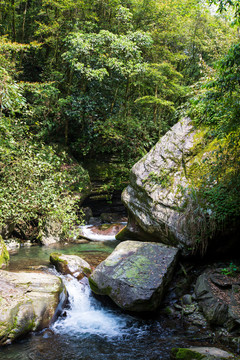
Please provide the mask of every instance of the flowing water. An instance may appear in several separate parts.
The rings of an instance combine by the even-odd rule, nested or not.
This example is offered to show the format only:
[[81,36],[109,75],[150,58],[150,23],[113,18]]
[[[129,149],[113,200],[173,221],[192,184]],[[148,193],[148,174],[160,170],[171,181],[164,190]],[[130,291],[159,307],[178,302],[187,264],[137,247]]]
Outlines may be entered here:
[[[159,313],[152,316],[141,317],[123,312],[111,303],[104,304],[94,297],[86,280],[81,282],[68,275],[62,277],[69,295],[69,303],[64,312],[50,328],[38,333],[32,334],[28,337],[13,344],[0,349],[0,360],[109,360],[132,360],[139,359],[153,360],[170,359],[170,352],[172,347],[191,345],[195,334],[186,333],[182,327],[181,321],[172,321]],[[69,254],[77,254],[89,261],[91,265],[96,265],[110,254],[117,243],[116,241],[83,244],[53,248],[39,247],[21,248],[18,254],[12,256],[10,270],[19,270],[35,268],[42,265],[49,266],[49,254],[54,251]]]

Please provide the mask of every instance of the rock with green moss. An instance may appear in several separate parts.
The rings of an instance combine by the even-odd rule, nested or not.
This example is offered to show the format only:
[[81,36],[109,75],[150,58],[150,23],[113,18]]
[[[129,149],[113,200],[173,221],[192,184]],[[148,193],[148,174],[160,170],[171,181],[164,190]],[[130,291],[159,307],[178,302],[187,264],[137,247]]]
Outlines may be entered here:
[[107,295],[119,306],[123,309],[139,312],[146,311],[154,311],[160,304],[167,286],[171,279],[176,261],[178,252],[176,248],[170,247],[165,245],[154,243],[135,241],[126,241],[119,244],[110,256],[97,267],[89,278],[90,287],[96,294],[103,295]]
[[8,344],[17,338],[23,336],[32,331],[37,331],[49,326],[51,322],[55,319],[58,313],[65,304],[67,298],[66,291],[60,278],[51,274],[44,273],[22,272],[17,273],[0,270],[0,345]]
[[5,243],[0,235],[0,269],[3,268],[4,268],[8,265],[9,259],[9,254],[6,247]]
[[[183,222],[183,210],[186,202],[186,198],[182,189],[188,186],[187,171],[188,163],[193,157],[193,149],[196,132],[189,118],[185,118],[172,127],[170,131],[166,133],[148,154],[146,155],[137,163],[133,167],[130,174],[130,184],[124,191],[122,195],[122,201],[130,213],[128,227],[124,230],[137,235],[140,240],[152,240],[187,249],[191,246],[191,234],[187,233],[181,225]],[[123,232],[120,237],[123,238]]]
[[90,275],[92,270],[91,269],[90,265],[84,260],[80,257],[76,255],[67,255],[55,253],[50,254],[50,261],[56,268],[60,273],[65,274],[69,274],[75,277],[79,280],[83,278],[84,276],[88,276]]
[[[214,202],[218,195],[217,189],[212,195],[205,191],[214,188],[216,182],[211,174],[211,164],[216,163],[221,150],[220,144],[216,140],[212,142],[210,137],[206,138],[206,129],[196,129],[189,118],[184,118],[172,127],[159,141],[148,154],[133,166],[130,175],[130,185],[123,191],[122,200],[129,213],[128,226],[116,237],[121,240],[130,238],[146,241],[155,241],[178,247],[186,255],[199,252],[204,253],[209,246],[215,251],[227,246],[231,248],[237,239],[231,239],[237,231],[228,227],[229,241],[225,241],[223,227],[221,222],[219,227],[214,213],[215,209]],[[224,178],[226,171],[219,177]]]
[[172,349],[171,355],[171,359],[176,360],[218,360],[233,359],[237,360],[239,358],[230,353],[220,349],[213,347],[192,347],[190,348],[176,348]]

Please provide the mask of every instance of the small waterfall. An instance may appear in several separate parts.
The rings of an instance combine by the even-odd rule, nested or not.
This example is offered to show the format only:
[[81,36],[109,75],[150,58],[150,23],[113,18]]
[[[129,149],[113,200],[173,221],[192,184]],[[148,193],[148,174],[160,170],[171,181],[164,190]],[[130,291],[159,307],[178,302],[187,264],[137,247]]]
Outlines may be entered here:
[[82,235],[88,239],[92,240],[93,241],[111,241],[116,240],[115,235],[109,235],[97,234],[95,233],[91,230],[92,226],[93,225],[85,225],[80,227],[81,229]]
[[85,283],[85,284],[78,281],[69,275],[67,276],[62,276],[69,295],[69,306],[64,317],[60,317],[52,326],[52,330],[56,333],[65,334],[71,333],[72,336],[79,336],[80,334],[84,334],[88,335],[93,334],[111,338],[114,337],[121,337],[127,333],[127,316],[119,314],[115,314],[114,311],[103,308],[99,302],[91,295],[91,291],[89,285]]

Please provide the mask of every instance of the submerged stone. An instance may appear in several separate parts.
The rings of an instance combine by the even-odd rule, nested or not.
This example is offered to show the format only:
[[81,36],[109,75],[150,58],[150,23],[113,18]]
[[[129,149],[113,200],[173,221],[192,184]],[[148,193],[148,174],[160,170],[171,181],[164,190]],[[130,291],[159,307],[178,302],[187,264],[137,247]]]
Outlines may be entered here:
[[83,278],[85,276],[89,276],[92,270],[91,269],[90,265],[84,260],[80,257],[76,255],[67,255],[55,253],[51,253],[53,254],[50,254],[50,262],[56,267],[57,271],[58,271],[63,274],[69,274],[75,277],[79,280]]
[[160,304],[167,286],[172,277],[178,251],[176,248],[170,247],[165,245],[154,243],[149,243],[137,241],[126,241],[119,244],[110,256],[97,267],[89,278],[89,282],[92,290],[97,294],[102,295],[107,295],[119,306],[124,309],[132,311],[154,311]]
[[42,330],[50,325],[66,302],[66,292],[61,279],[53,275],[44,273],[22,272],[17,273],[0,270],[0,345],[10,344],[15,339],[24,335],[31,331]]

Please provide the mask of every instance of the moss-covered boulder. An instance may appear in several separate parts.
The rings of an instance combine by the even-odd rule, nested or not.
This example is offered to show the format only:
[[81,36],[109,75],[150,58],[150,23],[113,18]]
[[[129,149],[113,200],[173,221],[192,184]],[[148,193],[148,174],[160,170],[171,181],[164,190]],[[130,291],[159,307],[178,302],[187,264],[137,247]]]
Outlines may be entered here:
[[50,254],[50,262],[56,267],[57,271],[58,271],[63,274],[69,274],[75,277],[79,280],[83,278],[84,276],[88,276],[90,275],[92,270],[91,269],[90,265],[84,260],[80,257],[76,255],[67,255],[55,253]]
[[[238,234],[235,227],[228,225],[224,229],[221,217],[225,210],[221,208],[221,195],[215,187],[217,182],[213,169],[213,164],[217,164],[222,151],[221,144],[211,138],[206,129],[197,130],[189,118],[184,118],[172,127],[160,140],[149,153],[133,166],[130,175],[130,185],[123,191],[122,200],[129,213],[128,225],[116,238],[120,240],[131,238],[146,241],[155,241],[178,247],[186,255],[199,252],[204,253],[209,248],[216,250],[232,249],[233,245],[239,243],[235,234]],[[227,169],[218,176],[222,180],[228,175],[231,169]],[[230,215],[232,199],[228,199]],[[227,243],[225,236],[227,232]]]
[[[187,233],[185,228],[180,225],[183,223],[183,209],[186,199],[184,193],[180,190],[188,185],[187,174],[187,169],[189,162],[193,156],[193,149],[196,132],[189,118],[185,118],[172,127],[170,131],[166,133],[150,152],[137,163],[133,167],[130,174],[130,184],[124,191],[122,195],[122,200],[129,212],[129,222],[125,231],[133,237],[144,240],[149,240],[157,241],[174,246],[188,248],[192,245],[191,238],[191,234]],[[121,239],[125,235],[122,232]]]
[[9,254],[7,250],[6,246],[1,236],[0,237],[0,269],[4,268],[8,265],[9,259]]
[[237,360],[239,358],[230,353],[220,349],[213,347],[192,347],[190,348],[176,348],[172,349],[171,355],[171,359],[174,360],[218,360],[233,359]]
[[9,344],[15,339],[24,335],[32,331],[40,330],[48,326],[55,318],[60,310],[64,305],[67,299],[66,292],[61,279],[53,275],[45,273],[21,272],[17,273],[0,270],[0,345]]
[[90,287],[96,294],[103,295],[107,295],[119,306],[124,309],[137,312],[144,311],[154,311],[160,304],[167,286],[171,279],[176,261],[178,249],[160,244],[134,241],[126,241],[119,244],[110,256],[97,267],[89,278]]

